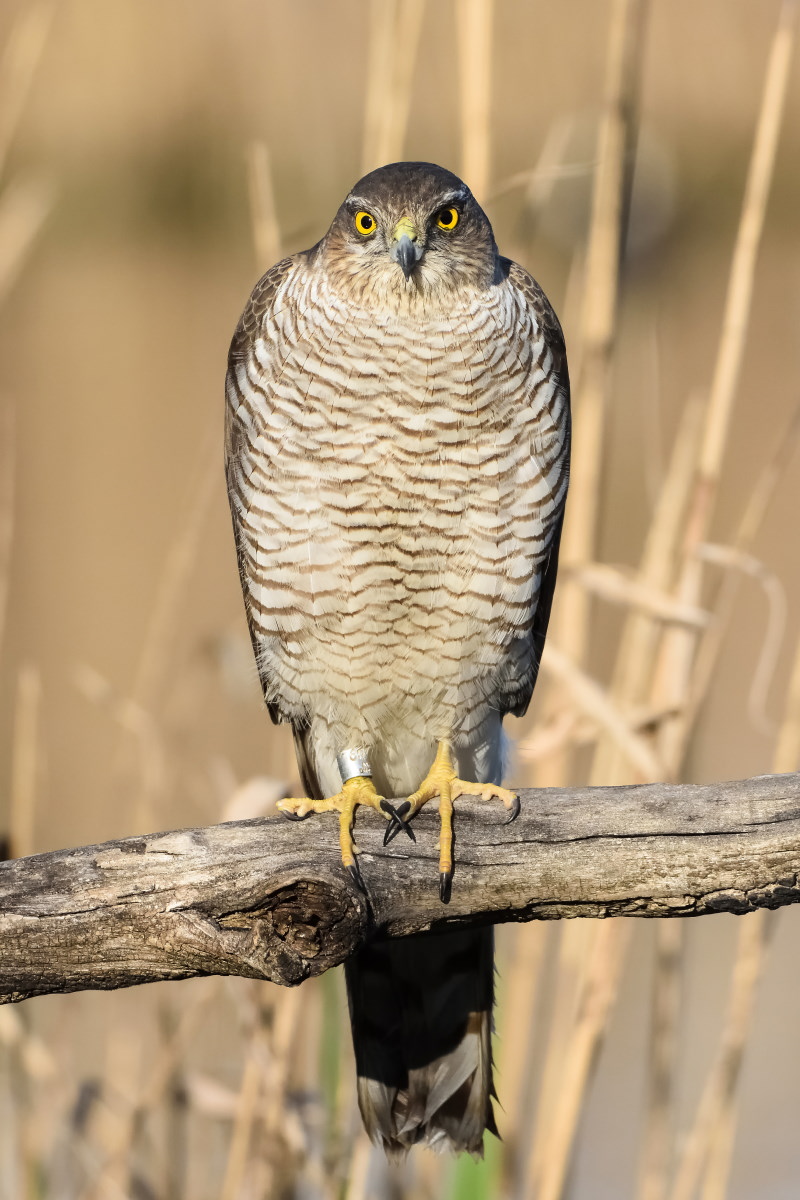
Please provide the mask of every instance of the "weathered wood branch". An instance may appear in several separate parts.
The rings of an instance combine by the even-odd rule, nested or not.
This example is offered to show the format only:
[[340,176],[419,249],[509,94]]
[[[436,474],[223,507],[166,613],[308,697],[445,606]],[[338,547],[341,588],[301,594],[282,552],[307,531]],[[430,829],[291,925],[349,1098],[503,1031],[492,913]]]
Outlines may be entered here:
[[384,824],[376,814],[360,809],[356,827],[365,892],[360,891],[340,865],[335,821],[329,813],[296,824],[277,817],[153,835],[40,855],[0,864],[0,1002],[46,993],[109,988],[208,974],[235,974],[293,985],[342,961],[372,935],[396,936],[453,925],[583,916],[682,916],[772,908],[800,900],[800,773],[703,786],[668,785],[523,791],[521,816],[508,826],[501,805],[466,797],[457,802],[456,868],[450,904],[441,904],[438,890],[437,813],[426,809],[415,819],[416,844],[401,836],[383,848]]

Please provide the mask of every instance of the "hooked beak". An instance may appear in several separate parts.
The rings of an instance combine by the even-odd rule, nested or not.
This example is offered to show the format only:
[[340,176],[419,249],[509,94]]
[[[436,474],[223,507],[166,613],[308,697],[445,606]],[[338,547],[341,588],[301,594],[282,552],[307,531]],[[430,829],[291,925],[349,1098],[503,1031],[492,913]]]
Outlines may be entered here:
[[416,227],[408,217],[403,217],[397,224],[393,233],[390,257],[399,264],[407,281],[422,256],[423,248],[420,244],[419,233]]

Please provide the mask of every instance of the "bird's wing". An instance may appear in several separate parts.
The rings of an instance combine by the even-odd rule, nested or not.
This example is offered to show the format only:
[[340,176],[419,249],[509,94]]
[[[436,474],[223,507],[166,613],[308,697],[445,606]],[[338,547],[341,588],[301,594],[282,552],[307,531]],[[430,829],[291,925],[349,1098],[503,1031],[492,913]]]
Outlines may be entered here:
[[249,375],[255,387],[261,390],[269,381],[263,365],[255,360],[254,347],[267,315],[271,310],[282,285],[302,256],[296,255],[282,260],[270,269],[257,283],[236,327],[229,352],[226,380],[225,431],[225,469],[239,569],[249,628],[263,691],[272,720],[277,723],[283,719],[278,707],[269,697],[269,681],[265,676],[257,643],[255,627],[249,600],[247,546],[243,530],[244,503],[240,489],[240,480],[248,475],[254,447],[252,443],[258,432],[242,386],[243,379]]
[[[564,439],[561,460],[562,480],[565,485],[569,472],[571,426],[570,403],[570,387],[565,342],[560,323],[543,290],[534,278],[517,263],[508,262],[508,280],[524,297],[537,325],[541,331],[552,361],[546,382],[554,384],[552,404],[554,418],[563,424]],[[536,681],[549,623],[557,574],[559,550],[566,498],[566,486],[563,487],[560,501],[555,504],[549,516],[550,536],[548,555],[541,569],[542,575],[531,632],[533,651],[533,670],[528,688],[522,693],[517,691],[502,710],[512,712],[516,716],[524,715],[530,701]]]

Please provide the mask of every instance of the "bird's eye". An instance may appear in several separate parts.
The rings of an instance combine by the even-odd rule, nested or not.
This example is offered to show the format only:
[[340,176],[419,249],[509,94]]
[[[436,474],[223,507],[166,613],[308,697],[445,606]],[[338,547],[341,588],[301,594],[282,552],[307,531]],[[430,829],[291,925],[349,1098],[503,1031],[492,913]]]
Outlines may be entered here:
[[459,215],[458,210],[454,207],[446,207],[439,212],[436,217],[436,223],[439,228],[446,231],[452,231],[458,223],[459,219]]
[[369,213],[363,210],[356,213],[354,220],[357,231],[363,236],[367,237],[373,234],[377,227],[376,219]]

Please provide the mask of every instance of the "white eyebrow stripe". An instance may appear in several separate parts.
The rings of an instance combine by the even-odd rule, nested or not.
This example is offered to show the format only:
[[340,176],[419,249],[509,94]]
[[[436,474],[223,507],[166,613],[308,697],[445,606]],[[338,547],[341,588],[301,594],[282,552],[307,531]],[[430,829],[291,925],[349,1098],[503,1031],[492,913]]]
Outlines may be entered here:
[[463,200],[469,195],[469,190],[466,185],[465,185],[460,188],[445,194],[442,200],[442,205],[447,205],[447,204],[457,200]]

